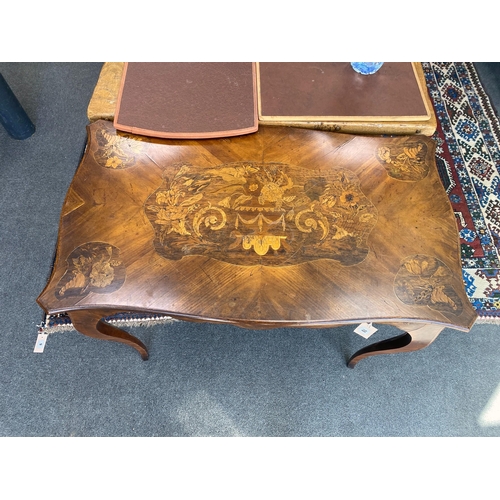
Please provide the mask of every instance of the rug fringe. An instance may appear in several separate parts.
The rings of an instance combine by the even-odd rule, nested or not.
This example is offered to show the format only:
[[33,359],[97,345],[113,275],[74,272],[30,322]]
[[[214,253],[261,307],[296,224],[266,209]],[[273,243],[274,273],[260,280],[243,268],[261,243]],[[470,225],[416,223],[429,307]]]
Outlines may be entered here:
[[[137,317],[117,317],[106,319],[106,322],[119,327],[145,327],[147,328],[155,326],[171,324],[180,320],[164,315],[150,315],[152,316],[137,315]],[[47,315],[44,322],[38,325],[38,333],[50,334],[55,333],[59,333],[71,331],[76,331],[71,321],[67,315],[62,314],[53,316]],[[487,324],[500,326],[500,318],[496,317],[478,317],[474,324]]]
[[[153,326],[170,324],[179,320],[166,315],[152,314],[154,315],[131,315],[121,314],[116,316],[105,318],[106,323],[119,327],[153,327]],[[64,314],[58,315],[46,315],[44,320],[41,324],[37,325],[38,329],[38,333],[50,334],[71,331],[76,331],[68,315]]]
[[500,318],[498,317],[478,317],[475,322],[475,324],[488,324],[500,326]]

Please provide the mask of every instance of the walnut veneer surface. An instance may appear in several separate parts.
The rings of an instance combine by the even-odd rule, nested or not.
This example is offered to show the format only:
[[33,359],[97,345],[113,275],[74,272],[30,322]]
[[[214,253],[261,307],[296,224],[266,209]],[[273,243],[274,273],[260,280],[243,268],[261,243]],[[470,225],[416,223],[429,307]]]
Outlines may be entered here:
[[136,338],[101,321],[104,316],[121,311],[163,312],[177,319],[228,323],[247,328],[302,327],[324,327],[369,321],[394,325],[406,333],[354,354],[349,366],[369,355],[418,349],[431,343],[445,326],[468,332],[477,315],[466,297],[461,276],[458,232],[453,212],[439,178],[434,160],[434,142],[426,136],[370,137],[294,128],[261,126],[258,133],[224,139],[188,140],[151,139],[117,132],[109,121],[99,120],[88,126],[88,145],[68,192],[61,215],[54,272],[37,301],[50,314],[68,312],[77,330],[90,336],[126,343],[136,348],[146,360],[147,348]]

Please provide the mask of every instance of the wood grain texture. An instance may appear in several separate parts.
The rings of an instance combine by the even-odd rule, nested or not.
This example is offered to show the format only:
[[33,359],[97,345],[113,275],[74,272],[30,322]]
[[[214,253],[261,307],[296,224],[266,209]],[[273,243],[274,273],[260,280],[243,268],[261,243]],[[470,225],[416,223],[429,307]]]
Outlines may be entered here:
[[103,321],[102,318],[111,315],[114,311],[103,309],[90,309],[86,310],[75,310],[68,313],[74,327],[83,334],[96,339],[115,341],[135,348],[139,353],[143,360],[147,360],[149,356],[147,348],[140,340],[126,332]]
[[124,66],[124,62],[105,62],[102,68],[87,109],[87,116],[90,122],[93,122],[101,119],[106,120],[113,121],[114,119],[117,102]]
[[88,146],[71,185],[62,211],[54,271],[38,302],[49,314],[86,310],[141,311],[165,313],[177,319],[233,324],[241,327],[261,329],[280,327],[326,327],[368,321],[397,325],[432,324],[468,331],[477,317],[466,296],[462,282],[458,232],[453,211],[437,174],[433,141],[426,136],[366,137],[287,127],[262,127],[257,134],[225,139],[189,140],[160,140],[118,133],[109,121],[98,121],[88,126]]
[[443,326],[436,324],[423,324],[407,325],[401,323],[394,325],[406,332],[401,335],[375,343],[361,349],[351,356],[346,365],[350,368],[354,368],[357,364],[361,360],[374,355],[410,352],[423,349],[428,346],[436,339],[443,329]]

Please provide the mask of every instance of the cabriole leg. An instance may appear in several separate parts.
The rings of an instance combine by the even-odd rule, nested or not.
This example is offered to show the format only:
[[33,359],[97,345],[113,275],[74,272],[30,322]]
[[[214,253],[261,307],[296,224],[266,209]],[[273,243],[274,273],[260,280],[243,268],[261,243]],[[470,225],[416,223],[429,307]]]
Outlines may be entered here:
[[406,330],[404,334],[368,346],[356,352],[349,360],[347,366],[352,369],[360,360],[375,355],[415,351],[426,347],[433,342],[444,328],[443,326],[434,324],[395,324],[396,327],[402,330]]
[[146,346],[140,340],[126,332],[103,321],[101,319],[119,311],[102,310],[98,309],[90,309],[88,310],[80,310],[67,312],[76,330],[85,335],[98,339],[114,341],[126,344],[136,349],[140,354],[143,360],[147,360],[149,356]]

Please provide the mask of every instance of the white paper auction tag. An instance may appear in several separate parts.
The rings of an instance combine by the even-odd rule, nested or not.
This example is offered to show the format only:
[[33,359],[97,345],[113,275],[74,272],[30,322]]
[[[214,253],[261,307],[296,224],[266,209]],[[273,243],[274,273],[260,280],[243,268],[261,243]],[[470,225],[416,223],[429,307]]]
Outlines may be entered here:
[[43,353],[46,342],[47,336],[48,338],[48,334],[40,333],[37,338],[34,350],[35,353]]
[[372,323],[362,323],[353,331],[366,339],[370,337],[371,335],[377,331],[377,328],[373,327]]

